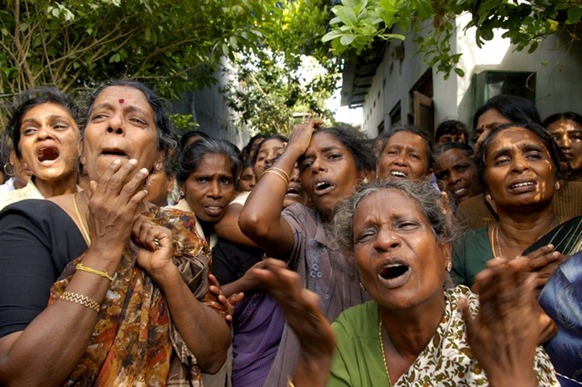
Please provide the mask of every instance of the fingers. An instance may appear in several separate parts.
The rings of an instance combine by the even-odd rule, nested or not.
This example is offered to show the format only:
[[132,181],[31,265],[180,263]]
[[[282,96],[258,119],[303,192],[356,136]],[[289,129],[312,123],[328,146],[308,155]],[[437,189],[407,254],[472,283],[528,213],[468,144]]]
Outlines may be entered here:
[[132,232],[136,243],[152,252],[164,248],[169,248],[172,244],[171,231],[164,227],[153,223],[150,219],[143,215],[139,215],[135,220],[133,225]]

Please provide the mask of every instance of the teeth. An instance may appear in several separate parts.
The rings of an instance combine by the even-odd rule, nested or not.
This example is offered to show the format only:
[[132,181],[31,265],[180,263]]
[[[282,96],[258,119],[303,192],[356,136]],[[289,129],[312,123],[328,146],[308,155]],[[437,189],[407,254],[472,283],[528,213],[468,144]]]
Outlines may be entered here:
[[456,194],[457,195],[465,191],[465,188],[460,188],[456,190],[455,189],[454,194]]
[[393,176],[402,177],[406,178],[404,177],[408,176],[404,173],[399,171],[391,171],[390,174]]
[[523,183],[517,183],[512,185],[512,188],[516,188],[520,187],[531,186],[535,184],[532,182],[525,182]]

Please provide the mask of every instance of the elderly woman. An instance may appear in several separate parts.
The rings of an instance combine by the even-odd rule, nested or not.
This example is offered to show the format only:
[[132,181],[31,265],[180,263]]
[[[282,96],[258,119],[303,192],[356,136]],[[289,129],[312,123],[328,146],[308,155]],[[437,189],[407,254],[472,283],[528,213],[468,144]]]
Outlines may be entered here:
[[580,231],[582,227],[582,218],[578,217],[563,223],[554,209],[552,198],[561,187],[560,180],[564,176],[563,163],[564,157],[551,136],[541,126],[531,123],[502,125],[489,133],[476,157],[480,169],[487,200],[492,202],[497,210],[498,220],[487,226],[467,232],[459,245],[455,249],[452,276],[455,283],[472,286],[475,275],[485,268],[486,262],[496,257],[511,259],[519,255],[532,253],[532,271],[536,271],[539,277],[539,287],[543,286],[558,264],[569,255],[581,249]]
[[419,129],[411,125],[398,126],[389,131],[383,139],[383,144],[376,163],[376,174],[377,178],[387,180],[428,180],[432,174],[432,157],[430,141],[427,135]]
[[81,110],[70,98],[55,88],[40,88],[27,91],[23,100],[12,113],[10,121],[6,130],[9,132],[17,159],[31,171],[32,176],[25,187],[0,195],[0,209],[11,203],[24,199],[34,198],[41,199],[69,193],[73,193],[77,191],[79,159],[81,148],[81,135],[78,125],[82,115]]
[[151,171],[162,167],[165,153],[171,145],[171,127],[161,99],[142,84],[128,81],[115,81],[100,87],[93,96],[84,133],[83,159],[91,182],[89,190],[38,201],[28,200],[13,204],[5,209],[0,216],[0,339],[0,383],[10,385],[162,385],[168,383],[197,383],[201,370],[216,372],[224,362],[230,339],[229,329],[222,315],[212,308],[216,303],[208,297],[206,288],[207,256],[204,251],[205,242],[190,231],[193,220],[190,214],[178,211],[161,211],[143,201],[147,196],[144,186]]
[[[481,311],[477,297],[464,286],[443,290],[445,273],[450,267],[454,223],[444,198],[425,184],[377,181],[360,189],[338,211],[333,223],[336,237],[355,260],[363,285],[374,300],[345,310],[332,325],[337,342],[327,386],[430,385],[505,385],[511,381],[518,381],[524,385],[558,385],[553,369],[541,347],[536,347],[541,333],[537,316],[549,319],[535,307],[532,282],[527,275],[510,268],[509,264],[500,264],[481,277],[483,288],[480,298],[485,303]],[[326,327],[325,321],[313,305],[313,295],[301,289],[297,278],[274,262],[264,270],[258,270],[257,275],[266,281],[283,307],[289,324],[297,331],[304,350],[293,380],[298,386],[308,378],[310,386],[324,385],[330,365],[328,354],[333,347],[332,335]],[[529,317],[526,325],[515,322]]]

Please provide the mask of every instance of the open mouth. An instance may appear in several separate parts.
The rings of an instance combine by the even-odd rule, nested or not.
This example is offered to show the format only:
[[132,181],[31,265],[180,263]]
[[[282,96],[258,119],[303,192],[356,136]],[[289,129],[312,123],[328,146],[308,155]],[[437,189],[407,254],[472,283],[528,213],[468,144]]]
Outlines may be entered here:
[[301,196],[302,194],[302,189],[300,185],[290,185],[287,190],[286,193],[286,195],[291,196]]
[[402,276],[408,272],[409,268],[408,266],[401,264],[391,264],[386,266],[385,266],[381,269],[380,274],[381,277],[386,280],[390,280],[398,278]]
[[38,159],[41,163],[46,162],[48,162],[56,160],[59,156],[60,155],[59,151],[57,147],[43,147],[38,150],[38,151],[37,155]]
[[315,184],[315,192],[318,193],[323,193],[333,188],[333,186],[331,183],[324,181],[320,181]]
[[399,178],[403,178],[403,179],[407,178],[407,174],[403,172],[399,171],[390,171],[390,175],[393,177]]
[[123,150],[119,148],[103,148],[102,152],[101,150],[101,155],[106,156],[122,157],[127,158],[128,154]]
[[457,189],[452,192],[457,196],[462,195],[466,190],[467,189],[463,187],[458,189]]

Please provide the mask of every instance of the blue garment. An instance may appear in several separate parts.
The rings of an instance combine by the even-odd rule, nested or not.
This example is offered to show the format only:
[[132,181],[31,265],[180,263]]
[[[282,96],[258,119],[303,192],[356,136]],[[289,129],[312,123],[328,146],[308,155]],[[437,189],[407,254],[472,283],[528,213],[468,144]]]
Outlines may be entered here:
[[582,251],[573,255],[567,260],[561,264],[541,292],[539,302],[544,311],[552,318],[558,327],[558,333],[544,346],[555,368],[562,386],[582,386]]

